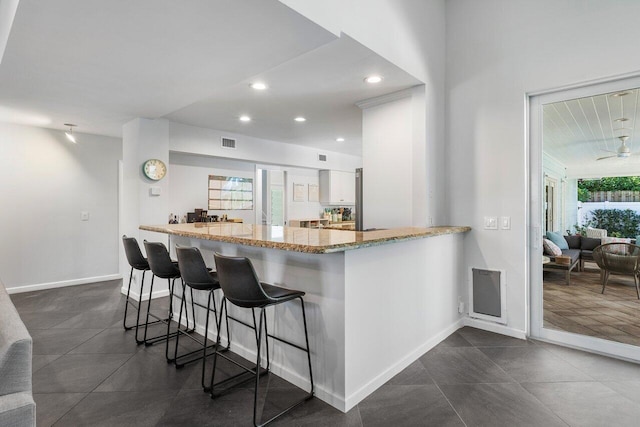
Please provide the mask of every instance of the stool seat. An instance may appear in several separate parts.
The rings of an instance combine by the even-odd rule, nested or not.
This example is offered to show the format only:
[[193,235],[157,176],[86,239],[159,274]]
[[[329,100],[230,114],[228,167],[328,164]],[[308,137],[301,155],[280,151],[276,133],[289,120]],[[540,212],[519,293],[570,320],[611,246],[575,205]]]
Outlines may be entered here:
[[294,290],[280,287],[266,283],[260,282],[262,288],[267,296],[274,301],[263,305],[265,306],[284,302],[293,299],[304,296],[306,292],[302,291]]
[[[187,284],[194,289],[199,290],[215,290],[220,289],[220,285],[218,279],[217,273],[214,271],[209,271],[209,275],[211,279],[211,282],[202,283],[188,282]],[[210,270],[212,269],[207,269]]]

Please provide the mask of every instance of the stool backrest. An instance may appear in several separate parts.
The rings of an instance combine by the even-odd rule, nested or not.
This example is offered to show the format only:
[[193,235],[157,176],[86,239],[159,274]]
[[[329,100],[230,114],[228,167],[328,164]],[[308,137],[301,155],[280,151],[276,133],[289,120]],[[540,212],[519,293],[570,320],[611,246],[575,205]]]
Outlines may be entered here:
[[144,257],[141,251],[137,241],[134,237],[128,237],[124,234],[122,237],[125,252],[129,265],[135,269],[142,270],[146,270],[150,268],[148,262]]
[[176,246],[176,252],[181,276],[185,283],[188,285],[196,288],[211,285],[214,281],[208,269],[198,248],[190,247]]
[[160,242],[149,242],[145,240],[144,244],[146,251],[150,268],[154,275],[161,278],[171,278],[180,277],[180,272],[178,268],[171,259],[168,251],[164,244]]
[[248,258],[242,257],[230,257],[215,253],[214,255],[219,282],[225,297],[234,304],[243,307],[259,307],[269,303],[270,299],[266,294],[263,289],[251,262]]

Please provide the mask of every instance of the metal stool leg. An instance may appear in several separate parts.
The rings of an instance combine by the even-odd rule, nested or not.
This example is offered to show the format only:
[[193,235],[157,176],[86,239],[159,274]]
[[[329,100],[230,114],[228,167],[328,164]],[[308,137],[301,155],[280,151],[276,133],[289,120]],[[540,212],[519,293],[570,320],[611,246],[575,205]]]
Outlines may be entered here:
[[313,379],[311,362],[310,351],[307,326],[306,313],[304,302],[301,296],[300,299],[301,304],[303,317],[303,324],[305,333],[306,353],[307,351],[309,370],[310,380],[311,386],[310,395],[313,396],[314,392],[314,384]]
[[[256,376],[255,378],[254,401],[253,420],[254,426],[259,426],[258,422],[257,413],[257,406],[259,383],[260,373],[261,351],[261,346],[262,330],[263,320],[265,312],[264,308],[261,308],[259,318],[259,328],[257,334],[257,348],[256,367],[255,372]],[[266,318],[265,323],[266,325]]]
[[[126,324],[126,320],[128,308],[128,307],[130,303],[129,297],[130,299],[130,292],[133,275],[134,269],[135,268],[131,267],[130,276],[130,278],[127,290],[125,306],[125,310],[123,320],[123,326],[125,330],[129,330],[133,328],[133,326],[128,327]],[[143,272],[143,278],[144,276],[144,270]]]
[[[165,355],[167,363],[171,363],[176,360],[169,357],[169,338],[172,336],[176,336],[175,348],[177,353],[178,342],[179,338],[180,319],[178,322],[177,330],[174,334],[170,332],[171,322],[173,318],[173,313],[171,310],[167,323],[167,327],[165,351]],[[170,300],[173,300],[175,293],[175,280],[174,278],[170,289]],[[180,316],[181,318],[182,308],[184,304],[184,301],[181,297],[180,306]],[[184,282],[183,285],[184,288]]]

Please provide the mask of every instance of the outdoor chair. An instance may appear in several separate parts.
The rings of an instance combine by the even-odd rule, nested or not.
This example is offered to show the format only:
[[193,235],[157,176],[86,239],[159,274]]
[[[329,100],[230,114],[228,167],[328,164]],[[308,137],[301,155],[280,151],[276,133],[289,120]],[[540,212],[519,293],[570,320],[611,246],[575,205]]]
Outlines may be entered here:
[[626,243],[608,243],[596,247],[593,252],[593,258],[601,270],[602,295],[604,293],[609,277],[610,273],[628,275],[633,275],[638,299],[640,299],[639,274],[640,276],[640,246]]

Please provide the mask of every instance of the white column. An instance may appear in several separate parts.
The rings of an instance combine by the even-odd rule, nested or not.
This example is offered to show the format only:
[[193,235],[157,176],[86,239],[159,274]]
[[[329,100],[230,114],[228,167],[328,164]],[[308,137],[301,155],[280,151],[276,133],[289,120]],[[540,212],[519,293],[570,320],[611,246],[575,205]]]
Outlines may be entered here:
[[[140,224],[162,224],[168,222],[169,181],[171,172],[169,166],[169,122],[163,119],[156,120],[137,118],[123,125],[123,154],[120,196],[121,203],[120,212],[120,234],[136,237],[144,254],[143,240],[158,241],[158,235],[138,230]],[[166,176],[160,181],[152,181],[145,176],[142,170],[143,163],[149,159],[160,159],[167,165],[168,169]],[[120,269],[123,276],[123,286],[127,287],[130,268],[127,262],[122,245],[120,245],[121,256]],[[159,281],[153,293],[166,289],[166,281]],[[151,195],[151,190],[154,186],[160,189],[160,195]],[[138,293],[139,286],[137,281],[132,286],[132,291]],[[161,240],[166,244],[166,239]]]

